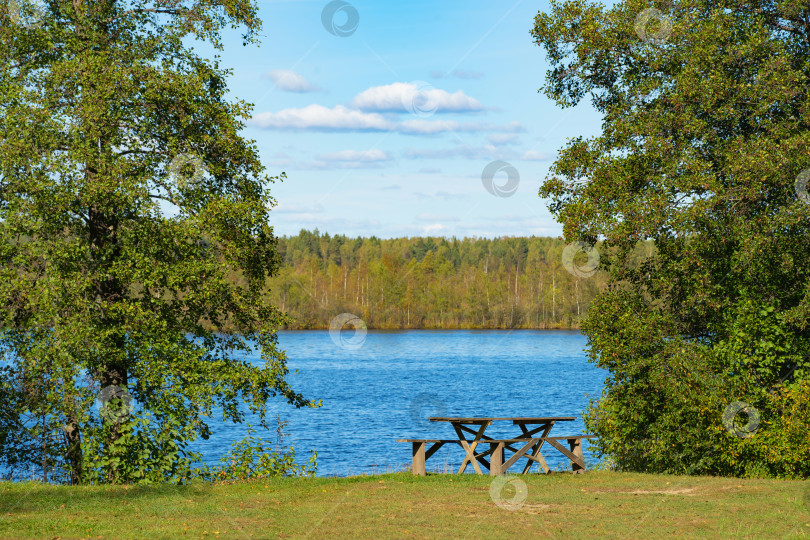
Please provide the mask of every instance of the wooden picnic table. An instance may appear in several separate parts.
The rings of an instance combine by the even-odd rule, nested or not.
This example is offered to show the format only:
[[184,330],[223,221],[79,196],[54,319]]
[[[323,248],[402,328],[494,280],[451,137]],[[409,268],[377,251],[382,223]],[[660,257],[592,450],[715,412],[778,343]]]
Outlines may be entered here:
[[[468,464],[472,464],[477,474],[483,474],[478,464],[481,463],[489,469],[491,474],[499,474],[501,470],[505,471],[522,457],[526,456],[527,462],[522,472],[527,473],[535,461],[548,473],[549,469],[540,451],[544,443],[547,442],[565,454],[569,453],[557,441],[548,438],[549,433],[556,422],[574,421],[577,417],[569,416],[558,417],[428,417],[429,421],[450,423],[458,436],[459,443],[466,452],[458,473],[463,473]],[[490,443],[490,450],[476,455],[475,450],[479,443],[496,440],[483,434],[492,423],[501,421],[510,422],[521,429],[521,433],[510,439],[499,439],[495,442]],[[503,459],[504,447],[515,453],[505,463]],[[523,448],[515,449],[510,443],[524,442]],[[483,457],[492,453],[489,463]],[[465,433],[473,435],[471,441],[465,437]]]

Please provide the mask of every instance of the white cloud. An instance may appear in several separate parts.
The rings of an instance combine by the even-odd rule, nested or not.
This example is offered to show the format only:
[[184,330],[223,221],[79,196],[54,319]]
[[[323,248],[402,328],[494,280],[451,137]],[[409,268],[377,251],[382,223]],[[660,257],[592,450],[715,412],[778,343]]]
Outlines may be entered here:
[[409,148],[404,151],[403,156],[409,159],[447,159],[456,158],[479,159],[514,159],[517,155],[509,150],[503,149],[490,145],[483,147],[474,147],[466,145],[459,145],[453,148],[427,148],[419,149]]
[[400,125],[400,130],[405,133],[418,134],[435,134],[444,132],[461,131],[468,131],[470,128],[462,129],[462,124],[455,121],[433,120],[417,119],[405,120]]
[[553,158],[548,154],[540,152],[533,150],[529,150],[522,155],[520,159],[528,161],[547,161]]
[[303,76],[291,70],[273,70],[265,75],[274,82],[275,87],[283,91],[299,93],[317,92],[322,90],[320,87],[310,82]]
[[401,122],[397,127],[397,131],[404,134],[421,135],[428,135],[449,132],[474,132],[497,131],[512,131],[516,129],[514,125],[510,124],[506,126],[499,126],[487,123],[466,122],[462,123],[457,121],[441,120],[412,119]]
[[375,150],[366,150],[362,151],[348,150],[319,155],[316,159],[324,161],[345,161],[368,162],[373,162],[388,161],[392,159],[388,154],[380,150],[373,149]]
[[518,135],[513,133],[500,133],[498,134],[492,134],[487,137],[488,141],[494,145],[502,145],[509,144],[513,143],[517,141]]
[[291,108],[282,110],[277,113],[267,112],[256,114],[247,124],[267,129],[287,130],[340,131],[392,131],[412,135],[429,135],[450,132],[517,132],[526,130],[519,122],[512,122],[503,126],[499,126],[487,123],[460,122],[447,120],[411,119],[401,122],[389,119],[378,113],[369,113],[339,105],[329,108],[316,104],[301,108]]
[[524,126],[518,121],[512,121],[505,126],[501,131],[506,132],[516,133],[521,132],[525,132],[526,130]]
[[449,229],[444,225],[439,223],[435,223],[435,224],[424,226],[422,228],[424,235],[432,235],[441,234]]
[[386,131],[393,128],[394,124],[379,114],[373,113],[366,113],[338,105],[331,109],[318,104],[314,104],[300,109],[292,108],[283,110],[277,113],[265,112],[254,116],[250,122],[262,128],[281,129],[311,129],[329,131],[353,130],[358,131]]
[[392,112],[422,112],[426,113],[435,112],[471,112],[483,110],[482,104],[473,98],[466,95],[460,90],[452,94],[444,90],[434,88],[428,84],[408,83],[397,82],[389,85],[373,87],[362,92],[353,99],[352,106],[365,111]]

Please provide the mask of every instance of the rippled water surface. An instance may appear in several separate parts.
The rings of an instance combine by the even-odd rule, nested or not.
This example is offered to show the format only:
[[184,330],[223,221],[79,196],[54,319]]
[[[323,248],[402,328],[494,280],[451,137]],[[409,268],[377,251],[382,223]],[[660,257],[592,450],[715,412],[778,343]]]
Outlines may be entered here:
[[[451,425],[426,421],[427,416],[577,416],[577,421],[557,423],[550,435],[583,434],[582,414],[592,396],[600,395],[606,372],[587,362],[584,350],[586,338],[576,331],[370,331],[361,343],[358,336],[338,346],[327,331],[280,332],[280,346],[287,351],[291,371],[299,371],[289,379],[296,390],[324,402],[320,409],[296,409],[277,401],[271,409],[290,422],[286,429],[301,461],[306,461],[309,449],[318,451],[318,475],[365,474],[410,466],[411,444],[395,442],[398,437],[454,438]],[[245,426],[212,423],[213,437],[193,445],[212,464],[229,448],[230,442],[245,436]],[[446,445],[427,462],[428,469],[458,468],[464,453],[458,445]],[[509,436],[517,433],[510,423],[496,424],[487,429],[486,434]],[[550,448],[543,452],[551,468],[563,465],[562,455]],[[585,442],[585,458],[590,464],[595,462]],[[517,464],[509,472],[521,472]],[[263,433],[269,440],[276,434]],[[253,360],[261,363],[258,353]]]

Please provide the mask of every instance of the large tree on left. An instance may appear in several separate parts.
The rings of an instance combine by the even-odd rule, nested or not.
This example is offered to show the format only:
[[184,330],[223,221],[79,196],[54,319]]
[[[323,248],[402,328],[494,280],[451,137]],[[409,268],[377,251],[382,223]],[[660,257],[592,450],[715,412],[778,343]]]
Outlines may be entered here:
[[[217,407],[226,419],[242,422],[248,410],[258,414],[264,426],[267,403],[275,396],[299,407],[313,404],[288,386],[285,354],[277,348],[276,330],[285,316],[269,303],[265,282],[277,269],[276,240],[267,219],[274,202],[267,189],[278,178],[265,175],[254,142],[238,135],[251,105],[223,100],[227,71],[184,46],[183,39],[193,37],[222,49],[218,33],[227,25],[244,28],[244,44],[253,43],[261,24],[251,0],[152,1],[49,0],[39,14],[23,1],[0,5],[0,353],[4,353],[0,386],[0,459],[8,466],[39,464],[73,483],[177,476],[183,442],[211,433],[206,421]],[[256,347],[265,363],[257,367],[243,357]],[[105,407],[94,406],[100,394]],[[226,322],[229,333],[216,331]]]

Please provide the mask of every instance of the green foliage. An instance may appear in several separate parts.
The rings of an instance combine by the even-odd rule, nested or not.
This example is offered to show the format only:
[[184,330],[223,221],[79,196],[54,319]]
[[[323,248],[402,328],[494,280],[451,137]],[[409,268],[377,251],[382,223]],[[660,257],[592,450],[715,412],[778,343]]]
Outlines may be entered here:
[[[213,467],[206,465],[194,471],[189,477],[210,481],[228,481],[258,479],[282,476],[314,476],[317,469],[317,453],[313,451],[307,463],[300,465],[295,462],[295,448],[269,450],[263,438],[255,436],[256,431],[248,424],[248,435],[241,441],[232,443],[230,451],[220,459],[221,465]],[[279,431],[284,427],[279,423]]]
[[[242,422],[247,410],[258,415],[266,428],[266,403],[276,396],[295,406],[315,406],[288,385],[286,357],[279,349],[276,332],[288,319],[271,303],[264,284],[280,265],[268,212],[275,203],[268,186],[285,175],[267,176],[254,143],[239,136],[251,108],[246,102],[225,100],[227,71],[183,45],[192,37],[218,45],[223,26],[246,27],[245,42],[253,41],[260,28],[255,4],[249,0],[197,4],[192,10],[176,3],[108,2],[48,1],[42,25],[20,26],[5,5],[0,10],[0,348],[9,371],[2,387],[0,422],[4,428],[0,460],[24,469],[30,466],[66,471],[69,482],[152,480],[175,473],[160,453],[179,457],[183,441],[209,434],[206,421],[217,406],[227,421]],[[106,431],[92,406],[99,392],[114,387],[128,391],[139,411],[153,414]],[[259,350],[264,365],[254,366],[243,355]],[[238,274],[244,279],[238,286],[227,278]],[[189,164],[204,167],[190,176]]]
[[[807,416],[801,414],[810,375],[807,353],[810,335],[810,207],[797,187],[797,177],[810,166],[810,127],[807,123],[810,86],[807,6],[794,2],[715,3],[706,1],[654,3],[629,0],[606,7],[580,0],[552,2],[549,12],[537,14],[532,36],[545,49],[551,64],[543,91],[563,107],[574,106],[587,96],[604,117],[601,135],[571,140],[561,151],[540,191],[564,226],[566,240],[603,241],[601,262],[608,276],[605,292],[595,299],[582,326],[588,336],[590,359],[611,372],[604,393],[589,409],[587,424],[600,437],[597,448],[622,470],[748,476],[807,476]],[[634,27],[644,11],[654,7],[671,23],[671,33],[656,41],[642,40]],[[743,414],[726,426],[722,417],[733,403],[745,403],[759,412],[760,424],[754,432],[733,433],[747,420]],[[631,255],[640,240],[651,240],[656,248],[642,264],[630,264]]]
[[107,422],[92,426],[86,426],[84,432],[84,454],[86,462],[84,477],[84,483],[145,484],[160,482],[179,483],[180,479],[190,475],[192,464],[200,459],[199,454],[186,452],[186,447],[193,433],[183,429],[177,421],[170,419],[160,422],[154,422],[150,414],[143,417],[134,417],[120,423]]
[[[284,447],[282,430],[286,423],[278,420],[278,438],[275,448],[271,450],[263,438],[256,436],[257,432],[250,424],[246,425],[248,434],[242,441],[232,441],[230,451],[220,458],[221,464],[213,467],[206,464],[195,466],[201,459],[201,454],[187,451],[188,443],[193,440],[194,432],[183,428],[173,421],[151,422],[149,417],[143,418],[136,417],[120,423],[106,422],[85,431],[86,440],[85,453],[87,464],[83,481],[90,484],[147,484],[164,482],[176,484],[186,484],[197,481],[215,482],[287,476],[314,476],[317,469],[317,453],[313,452],[307,464],[298,465],[294,447]],[[102,452],[94,451],[101,446]],[[115,431],[116,437],[109,436]]]
[[788,331],[790,327],[784,321],[784,315],[770,305],[756,305],[752,300],[745,298],[726,312],[724,324],[720,327],[728,333],[715,344],[715,351],[718,355],[722,364],[734,370],[737,379],[748,382],[751,386],[751,392],[756,392],[761,398],[783,384],[796,385],[797,381],[810,380],[810,355],[806,352],[810,349],[807,336]]
[[[596,364],[611,371],[601,399],[592,400],[586,419],[587,429],[600,437],[594,442],[598,454],[610,457],[616,468],[623,470],[710,475],[804,477],[810,475],[810,461],[805,459],[810,445],[810,415],[806,414],[809,395],[807,381],[798,382],[794,375],[808,365],[797,352],[804,349],[787,347],[788,337],[774,310],[753,308],[747,300],[730,316],[734,321],[732,337],[711,346],[668,335],[668,323],[643,312],[643,302],[624,291],[600,296],[595,302],[585,330],[592,337],[590,353]],[[751,405],[758,411],[762,423],[750,434],[740,430],[736,435],[723,424],[723,414],[736,400]],[[617,350],[620,344],[629,345],[638,355],[622,355]],[[743,329],[759,340],[741,339]],[[738,425],[747,421],[746,415],[738,415]],[[796,371],[790,359],[801,360]]]
[[785,478],[810,477],[810,425],[810,384],[806,381],[789,387],[782,387],[770,395],[769,410],[774,413],[767,419],[760,438],[756,439],[760,457],[756,462],[762,464],[769,475]]

